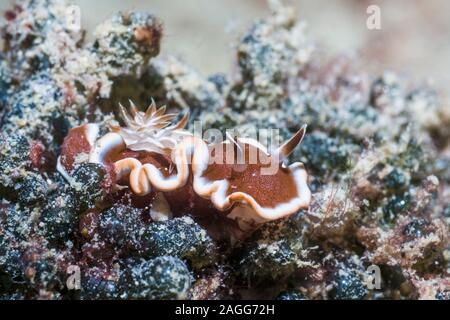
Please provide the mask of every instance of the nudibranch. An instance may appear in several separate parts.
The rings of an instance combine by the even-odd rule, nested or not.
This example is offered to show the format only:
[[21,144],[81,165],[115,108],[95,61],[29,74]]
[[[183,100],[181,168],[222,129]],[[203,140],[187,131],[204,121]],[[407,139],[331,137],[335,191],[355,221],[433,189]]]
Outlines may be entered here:
[[[305,125],[291,138],[271,153],[255,139],[228,137],[225,141],[212,144],[194,135],[185,129],[189,115],[185,115],[179,122],[172,124],[175,114],[165,114],[165,107],[157,108],[153,102],[145,112],[138,110],[131,101],[129,111],[120,105],[120,110],[125,127],[112,126],[110,132],[98,139],[99,127],[95,124],[87,124],[71,129],[64,141],[57,168],[68,180],[76,162],[97,163],[103,165],[109,173],[114,185],[128,186],[134,194],[144,197],[154,192],[168,196],[171,201],[185,201],[188,188],[194,196],[210,202],[214,209],[230,218],[239,221],[258,224],[285,217],[310,206],[311,194],[307,184],[307,173],[302,163],[285,164],[286,158],[302,140],[306,129]],[[172,208],[183,208],[183,204],[176,204]],[[184,193],[174,197],[178,191]]]

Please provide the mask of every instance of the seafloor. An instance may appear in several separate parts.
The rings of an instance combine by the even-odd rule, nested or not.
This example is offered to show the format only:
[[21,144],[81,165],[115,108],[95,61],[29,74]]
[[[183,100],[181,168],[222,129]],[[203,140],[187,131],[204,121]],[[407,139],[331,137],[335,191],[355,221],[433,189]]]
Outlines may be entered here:
[[[272,3],[272,16],[254,22],[236,45],[236,69],[231,78],[221,74],[204,76],[176,57],[157,57],[164,32],[161,21],[151,14],[138,12],[118,13],[98,26],[91,43],[84,43],[84,31],[67,24],[67,2],[60,0],[22,0],[5,13],[1,28],[4,46],[0,59],[0,298],[5,299],[239,299],[247,298],[293,299],[448,299],[450,290],[448,233],[450,220],[450,109],[445,97],[432,87],[415,84],[389,71],[372,76],[356,58],[329,57],[315,47],[292,9]],[[236,238],[231,231],[226,217],[206,216],[189,206],[180,208],[176,198],[169,199],[169,207],[178,209],[166,220],[154,214],[153,198],[139,199],[128,190],[112,191],[104,185],[104,171],[96,165],[82,163],[73,171],[73,180],[67,182],[56,169],[56,160],[69,129],[88,122],[99,124],[102,132],[106,132],[111,122],[118,114],[118,103],[128,104],[129,98],[144,110],[152,100],[173,112],[190,110],[191,122],[201,120],[205,128],[236,129],[244,136],[254,128],[278,128],[283,138],[288,138],[304,124],[308,124],[308,134],[289,160],[303,162],[309,174],[309,185],[313,193],[310,207],[287,218],[266,223]],[[376,266],[380,272],[380,288],[367,287],[366,275],[368,266]],[[80,282],[67,280],[78,273]]]

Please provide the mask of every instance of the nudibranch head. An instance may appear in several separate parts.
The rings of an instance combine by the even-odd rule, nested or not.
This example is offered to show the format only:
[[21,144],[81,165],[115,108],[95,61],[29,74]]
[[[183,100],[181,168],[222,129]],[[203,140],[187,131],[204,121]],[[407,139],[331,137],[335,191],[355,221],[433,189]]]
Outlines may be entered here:
[[[267,152],[266,148],[253,139],[231,138],[223,143],[223,149],[216,146],[210,146],[210,156],[215,157],[218,149],[221,153],[222,161],[210,164],[203,170],[194,171],[194,189],[199,195],[209,198],[217,209],[229,212],[228,217],[235,219],[259,223],[277,219],[287,216],[308,207],[311,199],[311,194],[307,184],[307,173],[302,163],[295,163],[289,166],[284,165],[284,161],[293,150],[301,141],[305,133],[306,127],[305,125],[289,140],[272,153]],[[236,161],[227,161],[234,156]],[[231,145],[235,148],[226,148]]]
[[[177,124],[170,124],[176,114],[165,114],[165,107],[157,109],[153,102],[145,112],[140,111],[131,103],[130,112],[120,105],[125,127],[111,127],[113,131],[96,140],[98,128],[91,124],[72,129],[66,138],[57,168],[66,174],[72,169],[75,158],[80,158],[74,148],[81,153],[88,153],[87,161],[104,165],[112,177],[113,183],[128,185],[132,192],[140,196],[145,196],[155,191],[170,198],[169,205],[172,209],[183,207],[202,212],[203,208],[192,208],[194,203],[205,203],[205,199],[210,203],[209,207],[233,219],[253,223],[260,223],[285,217],[309,206],[311,193],[307,185],[307,173],[302,163],[295,163],[288,166],[284,163],[288,156],[301,141],[305,133],[306,126],[302,127],[294,136],[273,152],[268,152],[266,148],[254,139],[229,137],[224,142],[211,144],[184,129],[189,117],[185,115]],[[204,199],[200,201],[185,199],[187,187],[191,196]],[[170,201],[188,201],[185,205],[171,205]],[[182,197],[176,197],[177,191],[185,193]]]

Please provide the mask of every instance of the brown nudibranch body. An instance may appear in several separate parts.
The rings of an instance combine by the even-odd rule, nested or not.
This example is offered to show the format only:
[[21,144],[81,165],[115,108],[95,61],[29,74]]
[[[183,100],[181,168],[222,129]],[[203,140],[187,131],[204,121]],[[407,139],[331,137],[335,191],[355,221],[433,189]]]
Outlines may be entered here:
[[307,185],[307,173],[302,163],[296,163],[286,166],[283,161],[301,141],[305,133],[305,126],[272,154],[254,139],[244,138],[229,138],[222,143],[210,144],[184,129],[188,119],[187,115],[174,125],[169,122],[176,116],[172,114],[165,114],[165,107],[157,109],[153,103],[146,112],[139,111],[132,103],[129,114],[121,105],[122,114],[126,127],[113,127],[111,132],[97,139],[99,130],[97,124],[88,124],[71,129],[64,142],[61,155],[58,160],[58,170],[68,179],[75,162],[87,162],[103,164],[107,169],[114,184],[129,186],[133,193],[144,197],[154,191],[162,194],[176,191],[190,184],[196,196],[209,200],[216,210],[239,222],[261,223],[285,217],[309,206],[311,193]]

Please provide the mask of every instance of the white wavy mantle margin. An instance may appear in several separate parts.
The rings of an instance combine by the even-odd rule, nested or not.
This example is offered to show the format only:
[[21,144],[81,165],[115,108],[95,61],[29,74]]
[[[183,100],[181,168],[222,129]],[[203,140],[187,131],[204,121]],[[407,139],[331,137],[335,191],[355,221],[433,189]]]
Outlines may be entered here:
[[[184,186],[189,178],[189,160],[192,156],[193,189],[200,196],[210,200],[219,211],[228,211],[235,203],[237,204],[228,217],[234,219],[239,218],[245,221],[254,221],[258,223],[279,219],[295,213],[299,210],[308,208],[311,200],[311,192],[307,184],[307,173],[302,163],[298,162],[291,164],[288,168],[293,174],[298,196],[278,204],[274,207],[263,207],[249,194],[242,192],[234,192],[226,195],[230,183],[226,179],[211,181],[202,176],[209,164],[209,150],[207,144],[200,138],[193,136],[187,136],[181,141],[171,153],[178,173],[167,177],[155,166],[149,163],[143,164],[135,158],[127,158],[119,160],[114,163],[117,180],[128,175],[131,189],[137,194],[143,196],[151,192],[153,187],[158,191],[166,192],[173,191]],[[120,134],[111,132],[92,143],[93,147],[89,155],[89,162],[94,163],[105,164],[107,156],[112,152],[119,152],[126,149],[126,144]],[[94,140],[93,136],[98,134],[98,128],[90,127],[86,132],[89,143]],[[66,179],[70,177],[58,158],[57,169]],[[258,145],[257,141],[252,145]],[[245,141],[246,144],[252,141]]]

